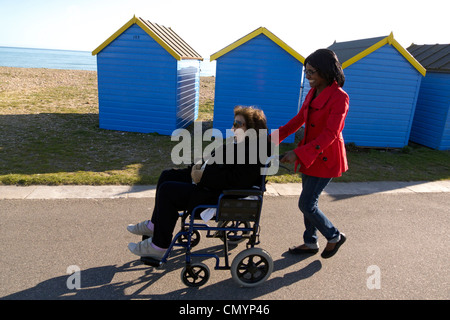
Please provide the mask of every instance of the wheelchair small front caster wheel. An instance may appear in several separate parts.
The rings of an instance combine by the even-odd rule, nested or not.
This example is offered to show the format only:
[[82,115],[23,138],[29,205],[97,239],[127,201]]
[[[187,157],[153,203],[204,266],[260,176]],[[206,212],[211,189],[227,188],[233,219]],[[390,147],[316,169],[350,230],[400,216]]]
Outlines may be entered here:
[[202,263],[194,263],[184,267],[181,273],[181,279],[186,286],[193,287],[200,287],[208,281],[210,276],[210,272],[209,267]]
[[[191,236],[191,240],[190,247],[192,248],[196,246],[200,242],[201,236],[199,232],[200,231],[194,230]],[[183,244],[187,245],[188,241],[188,235],[186,234],[182,234],[178,237],[177,241],[179,244]]]
[[246,287],[254,287],[259,285],[269,278],[273,270],[273,260],[267,251],[253,247],[245,250],[239,253],[233,260],[231,267],[232,278],[240,285]]

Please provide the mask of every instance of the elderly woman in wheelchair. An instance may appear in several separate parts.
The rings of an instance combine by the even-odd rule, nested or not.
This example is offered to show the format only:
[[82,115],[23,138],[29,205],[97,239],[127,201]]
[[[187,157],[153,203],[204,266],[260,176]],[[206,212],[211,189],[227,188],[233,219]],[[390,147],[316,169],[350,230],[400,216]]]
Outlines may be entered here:
[[[237,189],[249,189],[253,186],[261,184],[261,168],[265,166],[258,156],[255,162],[250,156],[250,151],[255,149],[250,145],[254,143],[259,147],[258,139],[260,130],[267,128],[265,115],[262,110],[252,107],[243,107],[239,106],[234,109],[234,120],[232,129],[235,133],[235,143],[223,144],[222,149],[223,161],[214,161],[210,163],[196,164],[184,169],[172,169],[163,171],[157,183],[155,205],[151,219],[127,227],[128,231],[134,234],[144,236],[145,239],[137,243],[131,243],[127,246],[132,253],[142,257],[149,257],[157,260],[161,260],[172,241],[174,231],[177,221],[180,216],[179,211],[190,212],[199,205],[216,205],[224,190]],[[257,132],[256,139],[252,139],[246,134],[250,128]],[[227,154],[231,152],[234,156],[231,162]],[[245,155],[239,153],[245,152]],[[244,144],[243,148],[239,147]],[[216,152],[215,156],[220,153]]]

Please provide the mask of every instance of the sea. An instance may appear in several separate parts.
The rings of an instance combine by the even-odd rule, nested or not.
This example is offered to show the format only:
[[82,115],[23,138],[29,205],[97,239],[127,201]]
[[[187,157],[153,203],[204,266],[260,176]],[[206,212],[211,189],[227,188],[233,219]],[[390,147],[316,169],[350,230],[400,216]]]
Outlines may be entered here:
[[[96,61],[96,56],[92,56],[91,52],[87,51],[58,50],[54,49],[18,48],[20,47],[8,47],[0,46],[0,66],[12,67],[29,68],[67,69],[68,70],[84,70],[95,71],[97,70]],[[206,57],[200,64],[200,76],[215,76],[215,70],[216,62],[211,62]]]

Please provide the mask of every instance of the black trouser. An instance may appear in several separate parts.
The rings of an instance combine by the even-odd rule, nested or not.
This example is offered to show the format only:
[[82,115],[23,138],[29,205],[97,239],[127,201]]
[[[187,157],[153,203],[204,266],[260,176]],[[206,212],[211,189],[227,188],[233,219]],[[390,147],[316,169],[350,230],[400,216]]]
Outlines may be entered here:
[[179,211],[190,210],[195,206],[201,204],[214,204],[217,202],[218,192],[209,192],[193,184],[191,178],[190,169],[176,169],[166,170],[161,173],[157,184],[155,204],[151,220],[154,225],[154,233],[152,241],[156,246],[163,248],[168,248],[172,240],[173,234],[179,215]]

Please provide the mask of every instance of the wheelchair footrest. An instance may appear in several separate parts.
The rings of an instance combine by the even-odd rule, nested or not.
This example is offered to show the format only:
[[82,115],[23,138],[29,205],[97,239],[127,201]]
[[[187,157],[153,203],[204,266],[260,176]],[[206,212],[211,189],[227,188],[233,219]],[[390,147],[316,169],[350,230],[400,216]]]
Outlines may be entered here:
[[140,260],[142,262],[146,265],[151,265],[149,266],[157,267],[161,266],[162,262],[153,258],[149,257],[141,257]]

